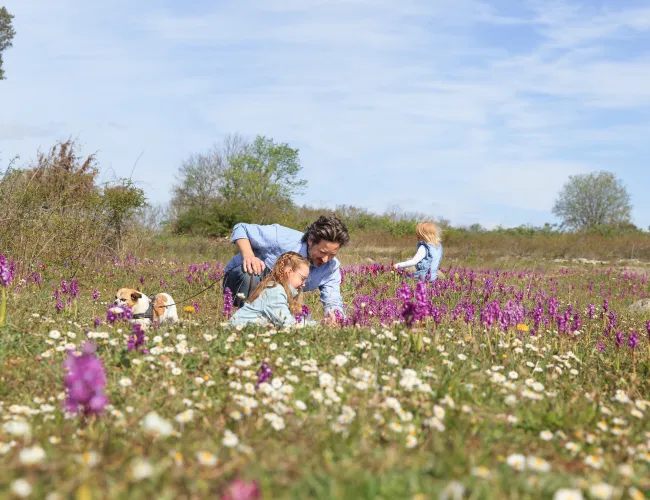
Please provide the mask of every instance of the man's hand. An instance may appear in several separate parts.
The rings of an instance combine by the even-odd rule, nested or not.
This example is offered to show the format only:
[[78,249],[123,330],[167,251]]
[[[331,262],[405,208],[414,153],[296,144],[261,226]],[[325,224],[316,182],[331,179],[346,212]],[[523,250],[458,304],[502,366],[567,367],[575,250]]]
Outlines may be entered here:
[[264,262],[255,256],[249,240],[244,238],[236,239],[235,243],[242,256],[242,265],[245,272],[249,274],[261,275],[265,268]]
[[332,310],[331,310],[327,313],[326,313],[323,319],[323,323],[327,326],[333,327],[337,325],[337,319],[334,311]]
[[266,267],[263,261],[258,258],[254,255],[243,256],[242,262],[244,271],[250,274],[261,275],[265,268]]

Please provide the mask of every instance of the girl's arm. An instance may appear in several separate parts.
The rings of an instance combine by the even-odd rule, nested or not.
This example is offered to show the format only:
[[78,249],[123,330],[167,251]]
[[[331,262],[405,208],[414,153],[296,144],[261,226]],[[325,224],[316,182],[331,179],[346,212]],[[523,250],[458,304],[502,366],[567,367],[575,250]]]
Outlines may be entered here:
[[420,245],[414,257],[410,260],[403,262],[395,264],[395,268],[404,268],[414,266],[426,257],[426,248],[422,245]]
[[289,307],[286,293],[283,288],[280,286],[273,290],[275,292],[271,298],[270,296],[264,311],[269,320],[278,327],[288,327],[296,323],[295,318],[289,309]]

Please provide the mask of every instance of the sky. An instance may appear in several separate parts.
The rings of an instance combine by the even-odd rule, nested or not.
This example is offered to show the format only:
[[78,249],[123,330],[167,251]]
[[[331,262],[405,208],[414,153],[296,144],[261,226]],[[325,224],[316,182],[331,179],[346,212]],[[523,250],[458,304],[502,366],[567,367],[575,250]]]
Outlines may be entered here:
[[454,225],[512,226],[558,222],[550,212],[558,192],[571,175],[603,170],[614,172],[626,185],[633,201],[633,222],[646,230],[650,224],[650,168],[645,168],[650,151],[650,5],[646,0],[303,0],[154,0],[89,2],[85,0],[0,0],[14,16],[15,46],[4,53],[6,80],[0,82],[0,167],[3,171],[14,156],[22,166],[59,140],[76,139],[84,153],[96,153],[105,178],[132,176],[154,204],[168,202],[179,165],[191,154],[204,152],[235,132],[251,139],[260,134],[298,148],[308,189],[296,201],[314,206],[354,205],[378,212],[396,207],[450,220]]

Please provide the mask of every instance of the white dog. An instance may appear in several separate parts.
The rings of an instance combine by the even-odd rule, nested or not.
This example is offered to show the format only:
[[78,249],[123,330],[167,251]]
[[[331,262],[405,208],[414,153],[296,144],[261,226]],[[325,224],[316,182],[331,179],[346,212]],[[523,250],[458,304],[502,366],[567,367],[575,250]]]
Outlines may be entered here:
[[160,293],[156,295],[151,299],[146,295],[134,289],[126,288],[121,288],[116,292],[114,303],[116,305],[121,305],[126,304],[131,308],[132,314],[132,320],[146,327],[150,326],[154,322],[160,323],[169,322],[175,323],[179,321],[175,302],[169,294],[165,293]]

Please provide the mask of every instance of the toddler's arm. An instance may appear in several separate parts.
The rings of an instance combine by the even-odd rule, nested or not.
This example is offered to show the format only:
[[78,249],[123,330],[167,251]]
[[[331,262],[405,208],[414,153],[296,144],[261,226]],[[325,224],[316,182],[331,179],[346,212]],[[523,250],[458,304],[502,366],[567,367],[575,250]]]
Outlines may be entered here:
[[414,257],[410,260],[403,262],[395,264],[395,268],[404,268],[414,266],[418,264],[421,260],[425,258],[426,254],[426,250],[424,246],[420,245]]

